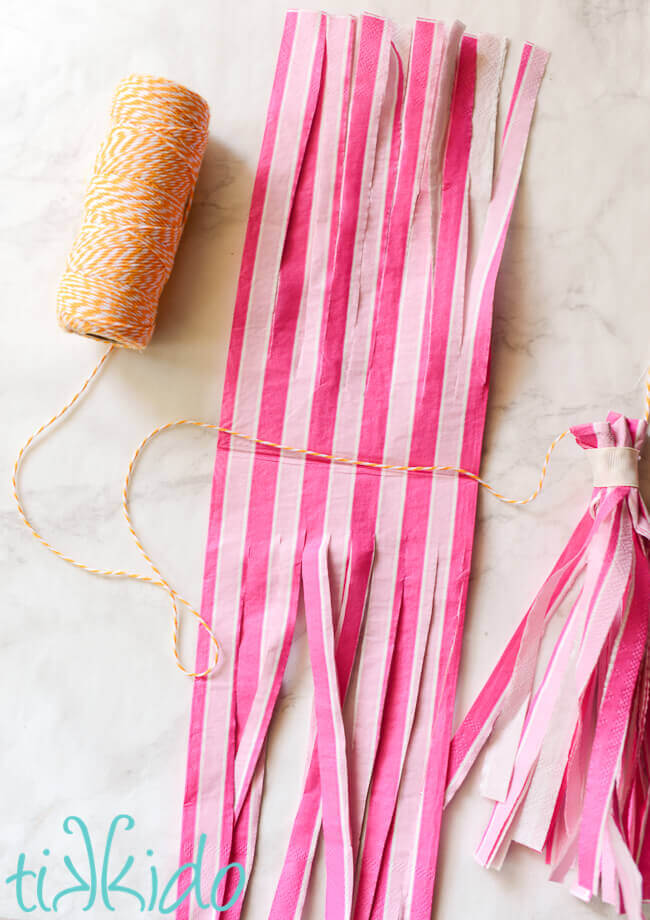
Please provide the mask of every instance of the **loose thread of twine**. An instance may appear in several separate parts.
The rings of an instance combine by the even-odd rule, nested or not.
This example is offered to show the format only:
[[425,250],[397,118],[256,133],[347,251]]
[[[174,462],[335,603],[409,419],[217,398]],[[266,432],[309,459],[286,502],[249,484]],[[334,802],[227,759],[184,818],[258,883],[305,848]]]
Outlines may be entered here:
[[[173,652],[179,669],[191,677],[205,677],[213,671],[219,661],[220,651],[219,643],[210,626],[195,607],[170,585],[145,548],[132,522],[129,507],[129,491],[136,464],[147,445],[158,435],[174,427],[191,426],[214,431],[261,446],[273,448],[291,454],[388,472],[446,474],[455,474],[472,480],[500,501],[509,505],[524,506],[535,500],[542,490],[551,456],[556,447],[570,433],[568,428],[552,440],[545,455],[537,487],[526,498],[512,498],[501,493],[475,472],[449,465],[414,466],[382,463],[332,454],[271,441],[216,424],[190,419],[181,419],[156,427],[138,445],[129,463],[122,491],[122,510],[132,539],[153,573],[154,577],[124,570],[92,567],[57,549],[37,530],[28,518],[19,494],[18,478],[24,457],[36,440],[67,413],[79,400],[104,365],[116,346],[111,344],[71,399],[54,415],[34,432],[21,447],[13,467],[12,482],[13,493],[20,517],[36,539],[53,554],[76,567],[97,576],[132,579],[163,588],[168,594],[172,607],[172,626]],[[179,652],[179,605],[185,607],[207,633],[212,647],[213,661],[202,671],[193,671],[183,665]],[[646,375],[645,420],[650,416],[650,367]]]
[[[18,495],[17,478],[24,455],[34,440],[73,407],[117,345],[139,350],[145,349],[153,333],[161,292],[170,274],[193,197],[201,163],[208,141],[209,107],[199,95],[178,83],[150,75],[134,74],[120,81],[113,98],[110,130],[100,147],[85,198],[83,220],[68,257],[57,295],[57,317],[63,329],[112,343],[75,396],[28,440],[19,453],[13,472],[13,491],[22,520],[44,546],[73,565],[97,575],[130,578],[163,587],[169,595],[173,612],[173,649],[179,669],[192,677],[208,676],[218,661],[220,647],[208,624],[185,598],[171,587],[141,543],[130,519],[128,495],[133,459],[123,489],[122,506],[129,531],[154,575],[150,576],[119,570],[93,568],[55,549],[29,522]],[[204,671],[197,672],[184,667],[178,651],[180,606],[185,606],[209,635],[212,654]]]
[[[129,510],[129,488],[135,464],[142,450],[151,437],[146,438],[139,446],[130,461],[122,493],[122,510],[130,533],[137,547],[156,577],[118,569],[96,568],[78,560],[54,547],[33,525],[27,515],[20,497],[18,483],[20,470],[25,456],[35,441],[70,410],[85,392],[116,347],[112,343],[106,350],[81,387],[63,407],[26,440],[15,459],[12,475],[12,490],[20,517],[36,539],[53,554],[74,566],[91,574],[105,577],[131,579],[161,587],[168,593],[172,607],[172,625],[173,651],[178,668],[190,677],[205,677],[211,673],[218,663],[220,651],[219,643],[209,625],[193,605],[174,589],[164,577],[145,549],[133,525]],[[182,663],[178,649],[179,635],[179,605],[184,606],[197,620],[199,624],[208,634],[212,647],[214,660],[202,671],[187,669]],[[159,430],[173,426],[168,424]]]

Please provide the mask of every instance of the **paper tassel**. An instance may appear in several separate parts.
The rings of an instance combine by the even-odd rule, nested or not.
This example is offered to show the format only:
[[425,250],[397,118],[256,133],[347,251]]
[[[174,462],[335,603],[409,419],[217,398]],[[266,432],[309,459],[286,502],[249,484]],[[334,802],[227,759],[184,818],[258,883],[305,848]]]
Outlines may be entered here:
[[[496,802],[476,854],[481,865],[499,868],[513,840],[544,853],[554,881],[569,880],[574,894],[586,901],[594,894],[638,920],[643,899],[650,898],[650,842],[648,790],[650,774],[650,747],[647,721],[650,690],[650,657],[648,653],[648,618],[650,614],[650,520],[638,488],[638,459],[646,434],[646,423],[610,413],[606,422],[571,428],[578,444],[588,451],[594,474],[594,493],[589,507],[452,741],[446,801],[450,800],[491,735],[480,791]],[[574,586],[579,589],[540,681],[535,685],[538,655],[545,628]]]

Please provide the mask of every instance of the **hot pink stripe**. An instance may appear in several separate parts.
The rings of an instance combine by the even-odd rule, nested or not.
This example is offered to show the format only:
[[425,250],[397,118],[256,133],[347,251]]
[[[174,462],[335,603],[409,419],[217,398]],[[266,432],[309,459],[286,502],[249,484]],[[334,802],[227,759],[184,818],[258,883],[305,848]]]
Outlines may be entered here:
[[346,920],[350,916],[353,885],[353,856],[350,836],[348,786],[344,730],[339,689],[334,658],[334,635],[327,560],[329,537],[317,541],[307,541],[303,558],[303,585],[310,656],[314,681],[314,694],[317,730],[317,743],[322,803],[327,879],[326,920]]
[[639,668],[646,646],[650,600],[648,561],[640,545],[637,535],[633,531],[632,538],[634,545],[636,581],[629,586],[632,596],[629,612],[612,671],[599,712],[595,738],[589,763],[578,851],[578,883],[593,891],[597,890],[599,845],[605,828],[606,817],[612,810],[612,794],[622,749],[627,733],[629,714]]

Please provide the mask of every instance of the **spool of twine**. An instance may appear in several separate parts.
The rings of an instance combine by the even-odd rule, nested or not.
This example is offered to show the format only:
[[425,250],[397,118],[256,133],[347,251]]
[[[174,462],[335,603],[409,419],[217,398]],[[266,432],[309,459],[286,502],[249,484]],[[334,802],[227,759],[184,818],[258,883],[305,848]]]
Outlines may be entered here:
[[[122,509],[131,535],[151,570],[151,575],[90,565],[53,546],[32,524],[20,498],[18,481],[22,461],[34,442],[77,403],[117,346],[143,350],[153,334],[160,295],[170,273],[189,211],[208,137],[209,107],[200,96],[185,87],[165,79],[146,75],[131,75],[118,85],[112,104],[112,126],[99,151],[86,195],[82,225],[70,252],[57,295],[57,314],[60,325],[68,331],[106,341],[109,347],[73,397],[29,437],[18,453],[12,475],[13,493],[21,518],[37,540],[61,559],[89,573],[100,576],[133,579],[161,587],[168,593],[172,607],[173,651],[180,670],[193,677],[206,677],[217,665],[220,647],[208,623],[188,601],[170,585],[145,549],[132,524],[128,504],[128,490],[135,460],[148,439],[141,445],[128,469],[122,495]],[[214,660],[200,673],[184,666],[179,655],[179,607],[185,607],[209,634]]]
[[82,225],[71,249],[57,295],[57,313],[60,324],[68,331],[135,349],[145,349],[153,334],[160,295],[170,273],[190,206],[208,136],[209,108],[201,96],[169,80],[145,75],[131,75],[119,84],[112,103],[112,126],[97,155],[94,171],[87,191]]

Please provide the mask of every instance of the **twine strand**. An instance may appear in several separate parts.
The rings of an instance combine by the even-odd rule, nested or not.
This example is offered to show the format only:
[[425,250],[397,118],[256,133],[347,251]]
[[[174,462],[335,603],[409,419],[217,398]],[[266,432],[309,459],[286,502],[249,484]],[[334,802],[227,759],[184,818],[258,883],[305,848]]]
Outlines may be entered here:
[[[25,456],[36,440],[65,415],[76,404],[103,367],[116,346],[111,344],[70,400],[54,415],[34,432],[21,447],[14,464],[12,476],[12,491],[20,517],[33,536],[54,555],[77,568],[102,577],[131,579],[163,588],[168,594],[172,607],[172,630],[173,652],[178,668],[187,675],[196,678],[207,677],[217,666],[220,655],[220,645],[210,626],[195,607],[169,584],[144,546],[131,519],[129,504],[129,492],[136,465],[146,447],[159,435],[176,427],[191,426],[224,434],[259,446],[272,448],[282,452],[336,463],[375,469],[379,471],[409,473],[454,474],[472,480],[501,502],[515,506],[524,506],[535,500],[542,491],[551,457],[558,444],[570,433],[570,429],[565,430],[552,440],[545,454],[537,487],[525,498],[513,498],[501,493],[476,473],[463,468],[447,465],[414,466],[380,463],[359,458],[330,454],[307,448],[288,445],[264,439],[220,425],[187,418],[169,422],[154,428],[138,445],[129,462],[122,490],[122,510],[130,534],[136,546],[153,573],[153,577],[120,569],[97,568],[78,560],[53,546],[33,525],[27,515],[19,493],[19,474]],[[212,647],[213,661],[202,671],[193,671],[183,665],[179,652],[179,605],[186,608],[208,635]],[[650,416],[650,367],[645,377],[645,420]]]
[[[72,409],[94,380],[117,346],[110,344],[82,385],[60,410],[30,436],[20,449],[14,464],[12,476],[12,491],[20,517],[25,525],[40,544],[60,559],[88,573],[102,577],[131,579],[162,588],[167,592],[172,606],[172,647],[177,666],[186,675],[196,678],[207,677],[217,665],[220,655],[219,643],[209,624],[194,606],[167,581],[143,544],[135,528],[130,514],[129,493],[136,465],[146,447],[159,435],[175,427],[191,426],[214,431],[260,446],[273,448],[288,453],[343,464],[372,468],[380,471],[410,473],[454,474],[471,479],[499,500],[512,505],[525,505],[534,500],[542,490],[550,458],[555,448],[566,435],[568,430],[556,437],[547,450],[537,487],[527,498],[516,499],[503,495],[474,472],[448,465],[412,466],[379,463],[358,458],[333,455],[307,448],[290,446],[264,439],[220,425],[187,418],[169,422],[155,428],[140,442],[129,461],[121,496],[122,510],[129,532],[136,546],[152,571],[152,576],[120,569],[100,568],[87,564],[54,547],[32,523],[26,512],[19,490],[19,476],[25,456],[37,440]],[[196,671],[186,668],[182,662],[179,651],[179,606],[185,607],[207,634],[211,644],[213,659],[203,671]]]
[[[82,570],[94,575],[111,578],[125,578],[161,587],[168,593],[172,607],[172,623],[173,653],[180,671],[191,677],[205,677],[212,672],[218,663],[220,651],[218,642],[209,625],[192,604],[188,601],[169,584],[144,548],[133,526],[129,511],[129,488],[135,464],[142,450],[152,437],[145,438],[139,446],[130,461],[122,493],[122,510],[132,537],[137,547],[149,565],[155,577],[119,569],[99,568],[87,564],[54,547],[36,528],[28,517],[19,493],[19,475],[25,456],[38,438],[69,412],[88,388],[115,349],[115,345],[111,344],[74,395],[60,410],[34,432],[21,447],[14,463],[12,474],[12,491],[20,517],[33,536],[47,549],[60,559]],[[212,645],[213,661],[205,670],[199,672],[186,668],[182,663],[179,652],[179,605],[184,606],[206,632]]]

